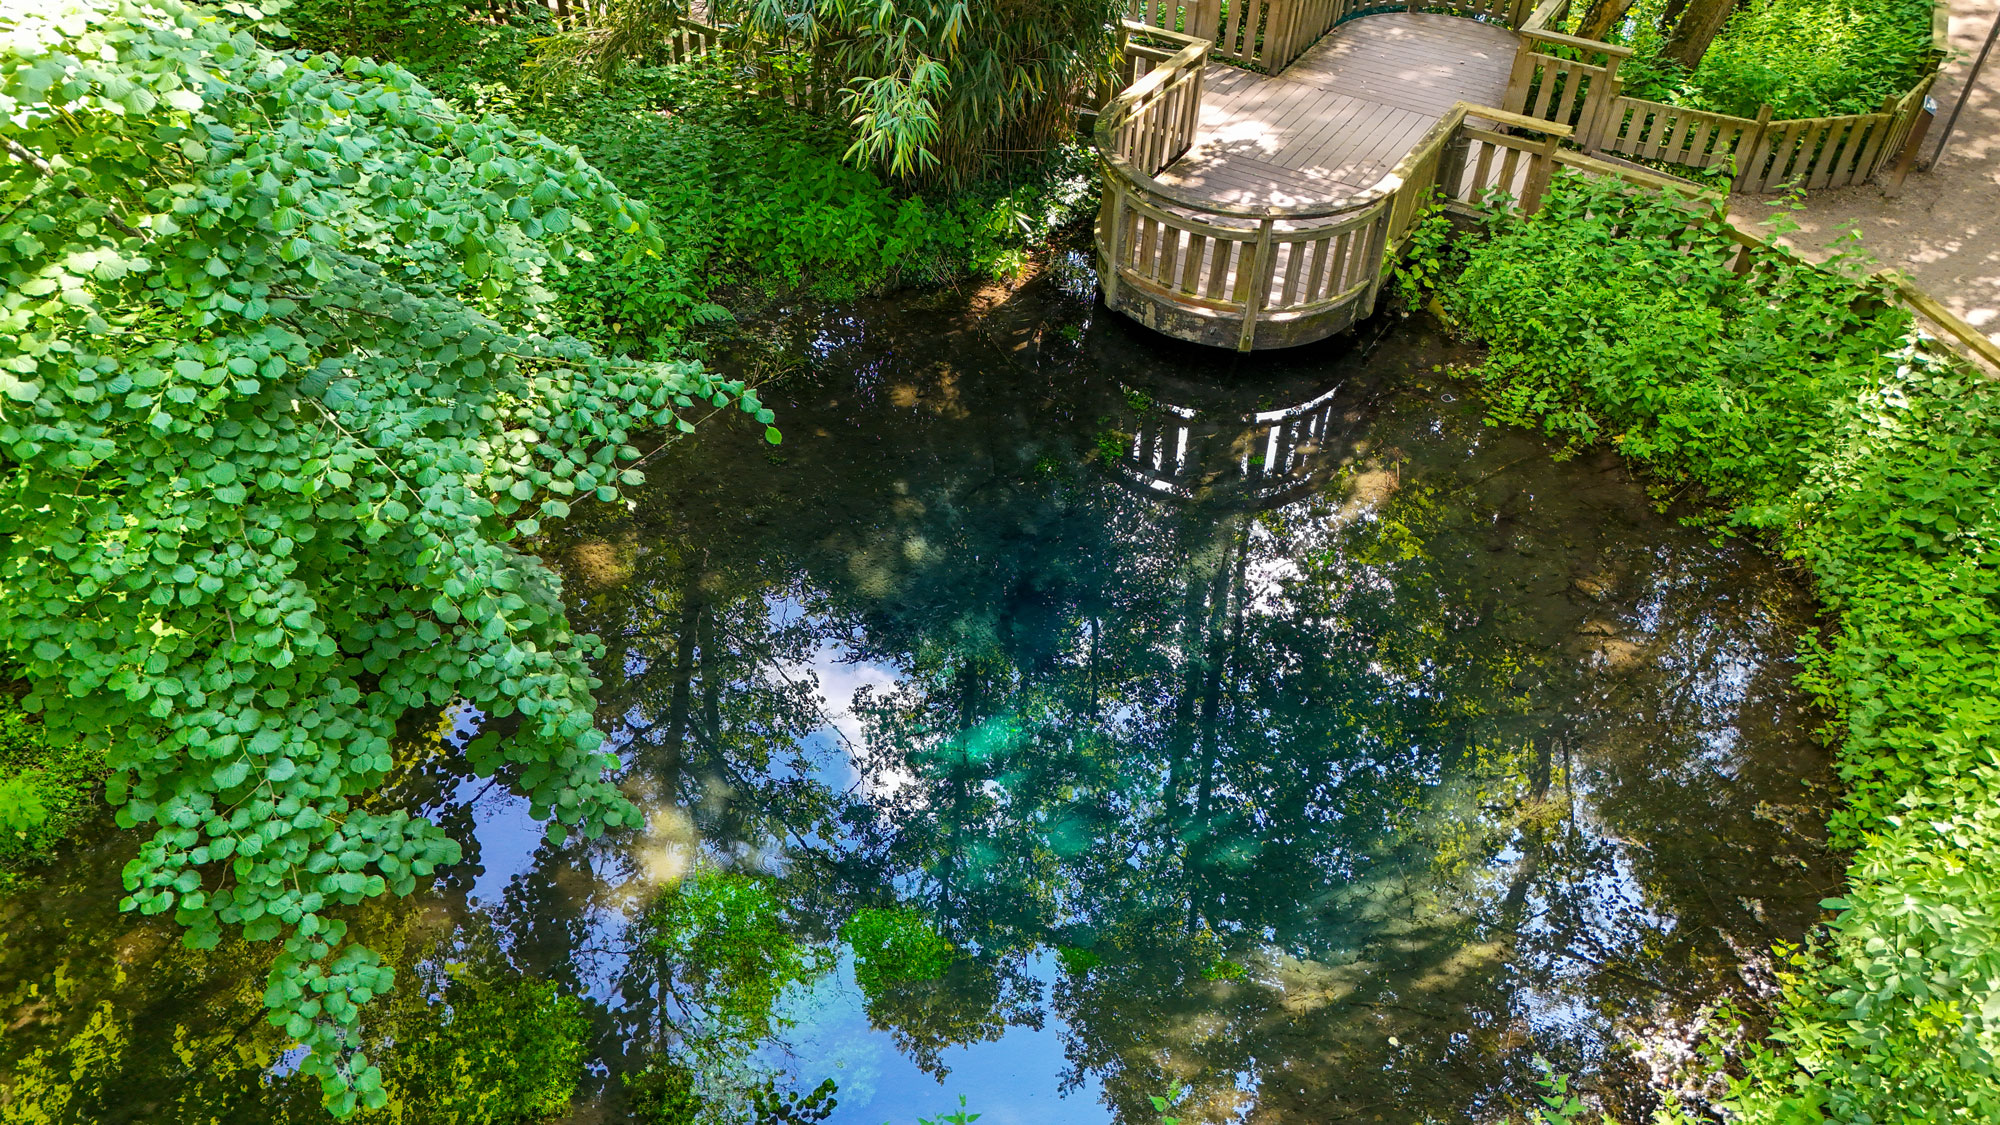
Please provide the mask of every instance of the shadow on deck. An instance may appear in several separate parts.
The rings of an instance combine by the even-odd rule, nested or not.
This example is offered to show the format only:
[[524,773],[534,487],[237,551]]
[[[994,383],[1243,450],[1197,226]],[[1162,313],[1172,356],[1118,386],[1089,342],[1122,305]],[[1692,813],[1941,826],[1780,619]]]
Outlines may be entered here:
[[1211,62],[1206,66],[1200,124],[1189,151],[1158,177],[1162,182],[1195,190],[1219,202],[1287,206],[1329,201],[1364,192],[1375,186],[1457,101],[1496,106],[1504,99],[1518,39],[1507,29],[1443,14],[1394,12],[1354,20],[1340,26],[1276,77]]
[[[1128,22],[1129,85],[1102,111],[1095,131],[1107,187],[1096,236],[1106,304],[1161,332],[1186,340],[1247,351],[1307,344],[1343,330],[1374,310],[1386,261],[1402,244],[1421,204],[1435,190],[1448,201],[1475,205],[1495,188],[1526,204],[1538,199],[1553,165],[1555,143],[1571,131],[1566,121],[1521,118],[1497,108],[1544,81],[1529,35],[1510,29],[1508,9],[1469,8],[1460,14],[1396,11],[1354,16],[1351,4],[1300,2],[1339,26],[1270,75],[1212,61],[1213,56],[1241,57],[1209,40]],[[1535,130],[1537,138],[1501,133],[1496,124]]]

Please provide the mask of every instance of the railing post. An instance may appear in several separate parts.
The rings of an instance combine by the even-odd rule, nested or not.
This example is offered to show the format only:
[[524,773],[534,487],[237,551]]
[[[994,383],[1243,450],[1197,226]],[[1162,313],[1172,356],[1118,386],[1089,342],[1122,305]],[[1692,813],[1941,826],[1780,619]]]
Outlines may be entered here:
[[1128,50],[1131,34],[1124,22],[1120,20],[1115,29],[1115,62],[1113,74],[1106,76],[1102,93],[1098,103],[1100,110],[1116,96],[1119,90],[1131,84],[1133,80],[1132,72],[1136,67],[1136,61]]
[[1459,199],[1458,192],[1464,177],[1465,167],[1469,154],[1471,139],[1463,134],[1462,130],[1455,132],[1445,146],[1441,157],[1436,181],[1443,199],[1449,201]]
[[[1263,60],[1272,75],[1276,75],[1293,59],[1296,7],[1294,0],[1263,0]],[[1245,22],[1245,36],[1254,37],[1259,23],[1254,8],[1260,0],[1233,0],[1253,7]]]
[[1528,95],[1534,80],[1534,73],[1538,56],[1536,49],[1539,41],[1529,32],[1520,32],[1518,46],[1501,108],[1512,113],[1524,113]]
[[1274,219],[1265,217],[1260,223],[1257,240],[1253,245],[1253,261],[1248,264],[1247,272],[1251,279],[1250,288],[1243,301],[1243,321],[1238,350],[1245,353],[1253,350],[1257,316],[1266,304],[1275,271],[1275,258],[1273,241]]
[[1222,24],[1222,0],[1197,0],[1181,12],[1186,24],[1181,33],[1209,40],[1216,37],[1216,28]]
[[1523,219],[1537,212],[1550,185],[1556,164],[1554,155],[1561,141],[1556,135],[1548,135],[1538,146],[1530,150],[1530,164],[1519,207]]
[[1573,142],[1585,153],[1593,153],[1600,144],[1607,122],[1611,119],[1614,104],[1622,91],[1622,79],[1617,75],[1624,56],[1607,53],[1607,61],[1601,80],[1592,84],[1590,101]]
[[1389,227],[1392,221],[1393,200],[1389,204],[1382,206],[1368,225],[1366,237],[1369,245],[1363,248],[1363,261],[1371,271],[1368,292],[1360,304],[1361,311],[1357,319],[1372,314],[1376,307],[1380,290],[1388,274]]
[[1754,128],[1746,131],[1739,140],[1736,151],[1738,157],[1733,191],[1750,191],[1759,190],[1755,183],[1761,183],[1761,166],[1764,155],[1763,147],[1770,130],[1769,124],[1773,114],[1773,107],[1767,103],[1761,105]]
[[1889,181],[1883,185],[1882,195],[1892,198],[1900,194],[1905,180],[1913,165],[1935,115],[1926,97],[1919,105],[1914,124],[1907,132],[1904,143],[1890,173]]
[[1118,290],[1120,262],[1122,251],[1120,240],[1122,228],[1123,193],[1117,177],[1106,173],[1101,177],[1106,187],[1105,198],[1099,213],[1098,243],[1103,249],[1104,260],[1100,264],[1100,282],[1107,306],[1115,307]]

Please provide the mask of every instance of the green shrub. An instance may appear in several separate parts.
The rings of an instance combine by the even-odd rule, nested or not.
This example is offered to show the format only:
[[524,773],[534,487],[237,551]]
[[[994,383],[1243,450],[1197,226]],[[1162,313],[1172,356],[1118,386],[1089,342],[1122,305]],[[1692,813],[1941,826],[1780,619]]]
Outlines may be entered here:
[[1826,403],[1849,396],[1896,362],[1887,357],[1906,333],[1909,318],[1878,299],[1872,311],[1855,303],[1854,282],[1836,274],[1765,257],[1748,276],[1733,271],[1735,244],[1717,227],[1689,230],[1689,213],[1672,203],[1630,200],[1609,186],[1570,181],[1553,194],[1536,221],[1503,226],[1471,256],[1447,302],[1457,318],[1493,349],[1482,376],[1490,381],[1496,418],[1539,426],[1582,444],[1608,439],[1626,454],[1731,499],[1738,523],[1777,527],[1813,456],[1823,451],[1836,428]]
[[1090,194],[1086,162],[1076,149],[1018,171],[1015,181],[989,180],[947,199],[902,195],[871,171],[842,160],[850,140],[844,126],[790,108],[776,99],[747,97],[711,67],[692,66],[624,70],[617,84],[557,113],[529,105],[523,118],[552,137],[576,145],[587,159],[649,207],[666,230],[667,254],[632,259],[624,236],[597,235],[581,240],[594,258],[553,281],[562,314],[575,330],[633,352],[658,348],[687,328],[727,318],[714,301],[718,286],[732,282],[800,288],[835,300],[911,282],[935,284],[964,274],[1004,276],[1023,264],[1023,249],[1082,212]]
[[729,321],[718,291],[731,284],[796,289],[838,300],[907,283],[936,284],[961,276],[1007,276],[1025,264],[1026,250],[1094,206],[1090,158],[1080,144],[1020,162],[952,194],[913,195],[847,158],[854,132],[846,122],[798,110],[775,98],[749,95],[716,61],[622,69],[611,83],[586,80],[550,98],[530,87],[532,44],[548,28],[524,17],[496,24],[457,4],[403,1],[379,8],[329,0],[308,0],[284,13],[295,43],[343,55],[376,54],[412,68],[431,91],[469,110],[503,110],[519,123],[574,146],[628,195],[647,204],[665,236],[665,249],[652,250],[605,222],[570,234],[581,256],[546,278],[565,329],[626,354],[663,357],[695,330]]
[[1658,3],[1641,4],[1629,39],[1636,52],[1622,71],[1629,95],[1745,117],[1756,117],[1762,104],[1771,104],[1776,119],[1872,112],[1886,96],[1903,96],[1919,82],[1931,63],[1932,4],[1927,0],[1763,0],[1744,4],[1728,21],[1692,74],[1659,55],[1665,39],[1657,30]]
[[[277,45],[340,55],[392,60],[418,73],[432,92],[462,104],[474,100],[481,85],[515,82],[535,58],[535,42],[554,30],[550,13],[539,4],[524,4],[497,11],[479,0],[297,0],[281,7],[277,14],[286,33],[272,37]],[[264,8],[280,7],[265,0]]]
[[106,769],[102,753],[88,749],[75,740],[45,739],[42,722],[22,711],[12,695],[0,694],[0,889],[14,881],[20,864],[45,856],[54,845],[101,807],[101,782]]
[[1492,349],[1478,376],[1492,396],[1494,419],[1534,424],[1574,441],[1607,441],[1662,475],[1699,484],[1733,524],[1768,531],[1788,555],[1808,565],[1839,625],[1807,647],[1805,684],[1831,707],[1848,801],[1835,818],[1836,838],[1858,850],[1826,934],[1789,954],[1770,1041],[1751,1052],[1729,1098],[1738,1120],[1755,1123],[1991,1121],[2000,1112],[2000,614],[2000,403],[1978,373],[1904,346],[1911,322],[1879,289],[1810,266],[1780,251],[1758,251],[1745,275],[1730,270],[1736,247],[1711,224],[1690,230],[1685,205],[1567,179],[1535,219],[1500,221],[1446,294],[1446,308]]

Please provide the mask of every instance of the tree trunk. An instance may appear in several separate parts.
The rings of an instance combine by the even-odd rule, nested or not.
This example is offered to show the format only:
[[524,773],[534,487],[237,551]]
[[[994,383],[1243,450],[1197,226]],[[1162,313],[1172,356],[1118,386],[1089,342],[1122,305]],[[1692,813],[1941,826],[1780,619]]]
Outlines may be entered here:
[[1690,72],[1696,69],[1711,44],[1734,10],[1736,0],[1687,0],[1683,13],[1669,35],[1663,56],[1679,63]]
[[1580,23],[1577,34],[1582,37],[1601,41],[1606,40],[1612,31],[1622,23],[1635,0],[1593,0]]
[[686,762],[685,747],[688,736],[698,630],[703,606],[697,582],[691,571],[682,593],[683,599],[679,627],[677,631],[667,734],[661,746],[658,761],[662,776],[669,777],[679,771]]

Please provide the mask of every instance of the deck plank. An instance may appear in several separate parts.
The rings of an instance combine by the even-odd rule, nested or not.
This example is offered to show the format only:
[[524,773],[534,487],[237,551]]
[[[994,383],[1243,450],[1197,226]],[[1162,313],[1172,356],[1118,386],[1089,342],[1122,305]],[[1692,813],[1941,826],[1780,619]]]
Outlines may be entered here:
[[1211,62],[1204,77],[1206,89],[1199,130],[1188,153],[1160,175],[1164,181],[1235,204],[1297,205],[1330,200],[1366,190],[1392,169],[1438,118],[1460,99],[1496,106],[1504,95],[1518,40],[1507,29],[1449,15],[1397,12],[1362,17],[1341,25],[1275,77]]

